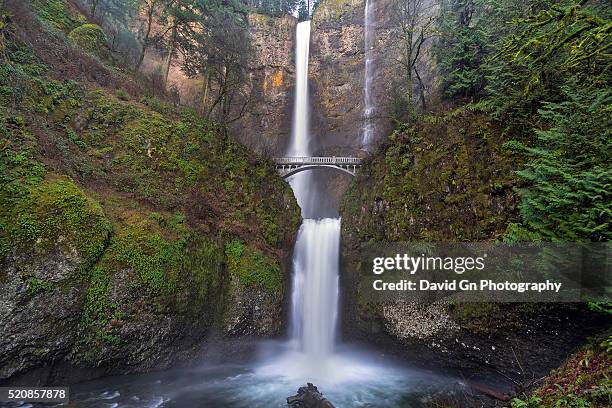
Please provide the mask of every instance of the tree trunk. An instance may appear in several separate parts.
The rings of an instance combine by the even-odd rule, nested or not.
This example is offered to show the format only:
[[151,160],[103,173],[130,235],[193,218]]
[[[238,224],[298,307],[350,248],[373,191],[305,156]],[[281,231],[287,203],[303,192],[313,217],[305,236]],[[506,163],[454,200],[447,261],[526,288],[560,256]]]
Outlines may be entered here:
[[204,74],[203,82],[202,86],[203,86],[201,103],[202,107],[202,112],[206,112],[207,110],[208,97],[210,84],[210,77],[208,74]]
[[165,64],[165,70],[163,79],[163,83],[167,86],[167,83],[173,55],[176,44],[177,29],[176,25],[173,25],[170,43],[168,53]]
[[417,69],[415,65],[414,70],[417,80],[419,84],[420,94],[421,106],[424,112],[426,110],[425,89],[422,79],[419,74]]
[[148,47],[149,43],[150,34],[152,26],[153,12],[154,10],[152,5],[151,7],[147,12],[147,26],[144,37],[142,49],[136,66],[136,70],[139,70],[144,59],[146,51]]

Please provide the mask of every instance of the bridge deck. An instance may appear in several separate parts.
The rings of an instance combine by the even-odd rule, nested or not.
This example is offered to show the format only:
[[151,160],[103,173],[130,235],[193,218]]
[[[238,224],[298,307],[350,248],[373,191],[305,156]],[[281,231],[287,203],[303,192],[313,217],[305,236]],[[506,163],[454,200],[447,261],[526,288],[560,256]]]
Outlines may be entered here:
[[336,165],[357,165],[361,164],[362,159],[357,157],[338,157],[334,156],[324,157],[311,157],[303,156],[301,157],[286,157],[274,158],[273,161],[277,164],[284,165],[315,165],[319,164]]
[[300,157],[288,157],[274,158],[275,166],[276,168],[283,178],[287,178],[299,172],[320,168],[332,168],[349,174],[355,176],[358,167],[360,167],[362,159],[357,157],[338,157],[334,156],[326,157],[311,157],[304,156]]

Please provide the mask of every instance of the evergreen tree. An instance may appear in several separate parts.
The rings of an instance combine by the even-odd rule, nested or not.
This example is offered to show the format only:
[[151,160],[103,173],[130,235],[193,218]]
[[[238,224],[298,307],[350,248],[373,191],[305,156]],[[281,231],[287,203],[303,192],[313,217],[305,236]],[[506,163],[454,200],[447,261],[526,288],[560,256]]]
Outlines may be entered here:
[[305,0],[301,0],[299,6],[298,13],[298,17],[299,21],[304,21],[309,19],[310,18],[310,14],[308,9],[308,5],[306,1]]
[[482,65],[485,58],[490,52],[490,44],[487,40],[487,34],[483,26],[486,22],[482,17],[484,6],[476,0],[443,0],[441,4],[441,17],[438,22],[439,39],[435,47],[435,52],[442,81],[442,91],[450,98],[474,98],[482,96],[485,83],[485,75]]
[[610,229],[612,178],[612,145],[611,141],[612,117],[612,62],[609,57],[609,50],[612,39],[610,5],[599,1],[571,0],[562,5],[553,4],[515,22],[516,31],[506,38],[491,65],[489,87],[497,115],[517,138],[507,143],[506,147],[524,157],[526,165],[518,174],[524,184],[520,190],[522,199],[520,207],[524,228],[547,240],[584,241],[606,241],[612,237]]

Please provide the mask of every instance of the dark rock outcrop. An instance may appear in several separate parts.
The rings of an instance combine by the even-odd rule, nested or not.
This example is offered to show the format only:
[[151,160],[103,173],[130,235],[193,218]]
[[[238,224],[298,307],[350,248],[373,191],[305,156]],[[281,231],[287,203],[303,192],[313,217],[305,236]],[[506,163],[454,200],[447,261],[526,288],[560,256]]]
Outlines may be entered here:
[[322,393],[311,383],[307,383],[308,386],[300,387],[296,395],[288,397],[287,400],[288,407],[293,408],[334,408],[333,404],[325,398],[324,398]]

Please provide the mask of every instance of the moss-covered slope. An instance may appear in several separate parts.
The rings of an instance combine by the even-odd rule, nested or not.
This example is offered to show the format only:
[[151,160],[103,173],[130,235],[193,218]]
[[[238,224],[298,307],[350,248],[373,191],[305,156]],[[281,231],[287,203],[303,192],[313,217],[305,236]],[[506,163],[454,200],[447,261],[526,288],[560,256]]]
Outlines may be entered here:
[[[75,28],[56,27],[56,21],[45,21],[45,9],[65,2],[36,1],[35,14],[21,4],[1,12],[0,39],[0,292],[4,301],[0,307],[0,382],[46,365],[47,382],[53,382],[60,366],[99,367],[97,374],[162,368],[193,357],[203,348],[207,334],[215,327],[230,335],[275,335],[281,330],[287,256],[299,222],[299,209],[288,186],[276,174],[272,165],[237,143],[220,128],[199,118],[195,113],[168,104],[156,96],[141,95],[138,87],[114,88],[107,85],[131,83],[126,74],[96,58],[66,38],[62,46],[79,57],[82,64],[92,63],[91,72],[104,72],[100,82],[72,80],[63,60],[37,48],[42,38],[56,40]],[[44,30],[33,39],[24,27],[43,24]],[[226,249],[233,242],[241,242],[243,249],[239,255]],[[59,23],[82,24],[81,17],[69,15]],[[248,294],[239,305],[234,304],[237,296]]]
[[426,117],[423,123],[413,127],[402,127],[394,132],[378,154],[367,164],[345,196],[342,207],[343,225],[343,236],[348,244],[371,241],[474,241],[491,239],[504,232],[508,222],[514,215],[515,199],[512,190],[513,183],[512,162],[502,151],[502,137],[485,113],[460,110],[443,115]]
[[343,333],[346,338],[374,343],[415,362],[460,370],[470,375],[476,372],[493,374],[495,379],[500,373],[521,383],[528,373],[543,373],[560,362],[564,353],[569,353],[589,334],[598,329],[597,317],[587,313],[582,305],[564,306],[534,304],[450,303],[439,301],[433,303],[375,302],[362,289],[365,284],[359,263],[363,261],[363,248],[373,243],[422,242],[473,242],[507,239],[507,229],[517,218],[515,186],[517,182],[514,172],[518,164],[503,148],[503,137],[500,130],[485,111],[467,107],[436,116],[429,116],[415,126],[401,126],[362,169],[344,197],[342,205],[343,264],[341,280],[343,296]]

